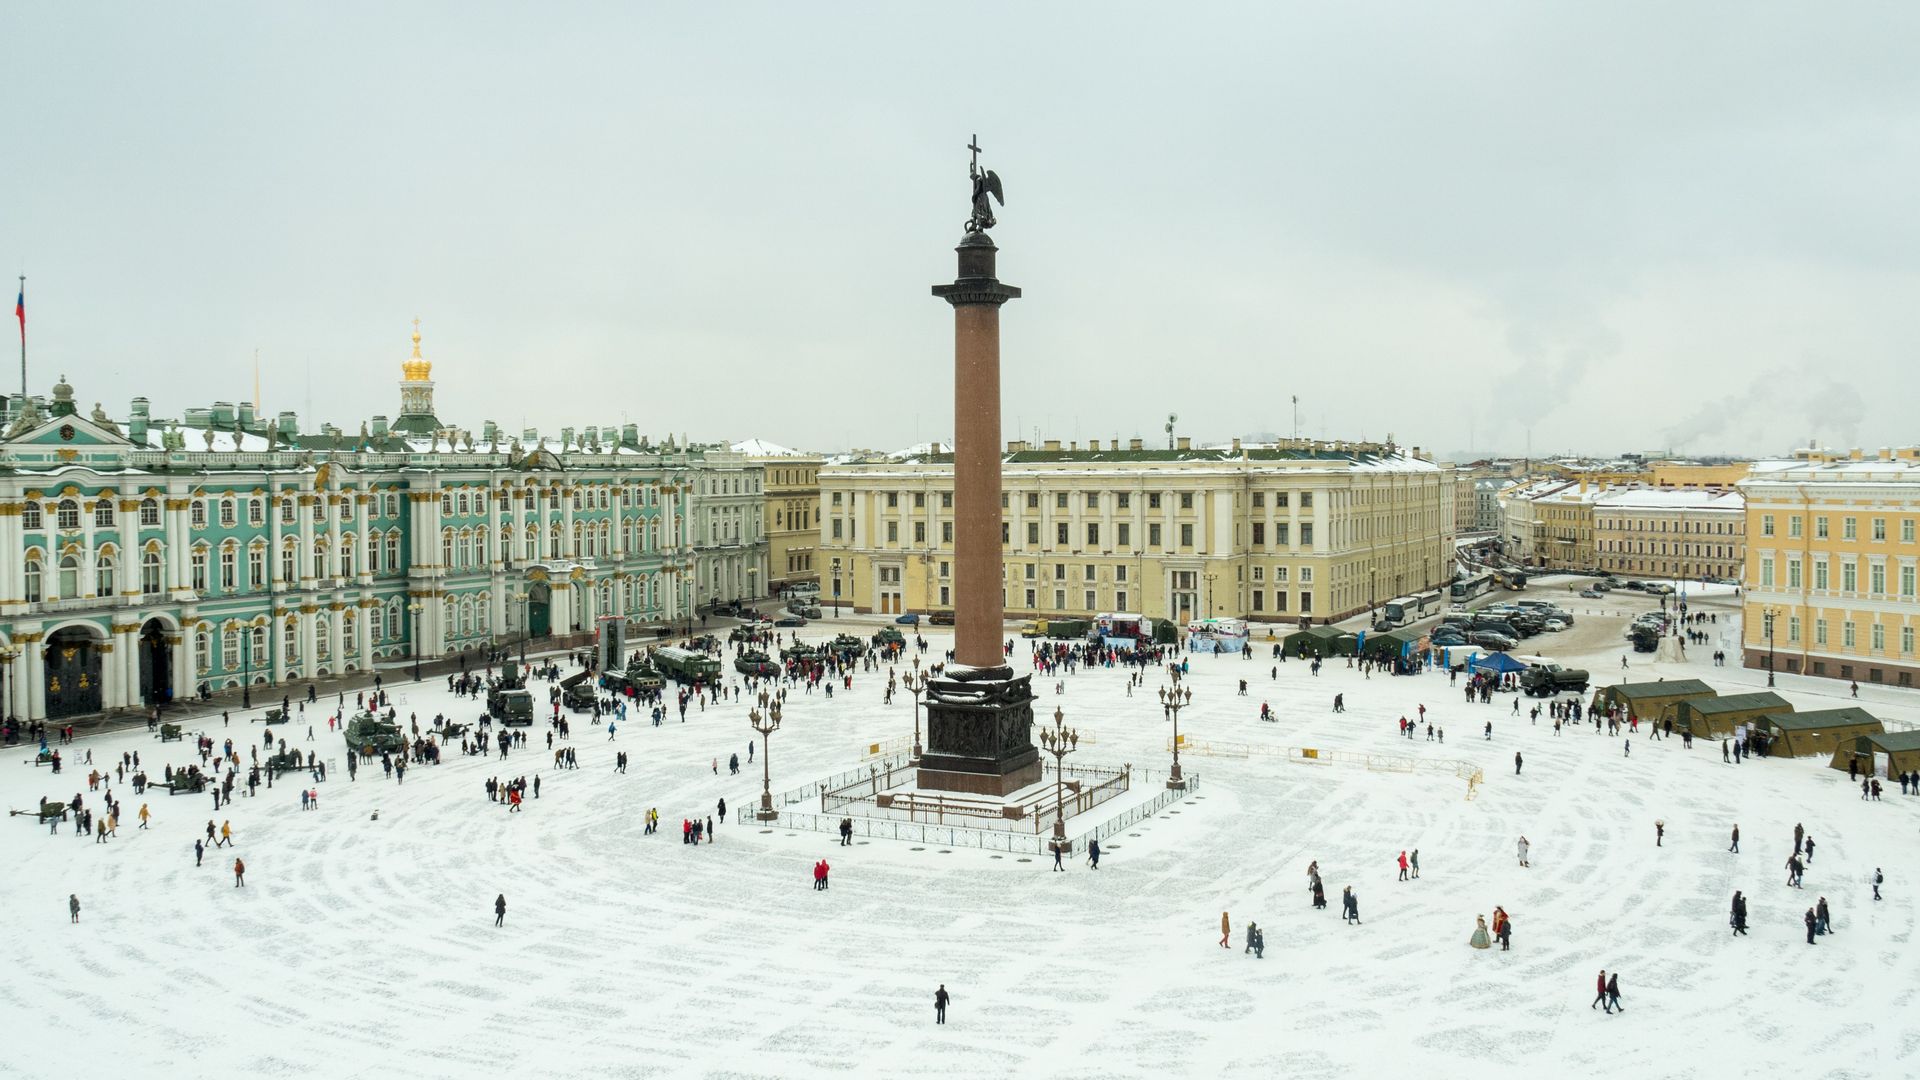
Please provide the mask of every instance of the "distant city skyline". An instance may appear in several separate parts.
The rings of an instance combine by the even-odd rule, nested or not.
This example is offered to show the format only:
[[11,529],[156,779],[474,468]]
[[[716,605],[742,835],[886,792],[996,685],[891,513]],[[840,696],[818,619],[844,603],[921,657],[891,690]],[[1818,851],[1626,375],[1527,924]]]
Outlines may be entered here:
[[1720,12],[1631,3],[1583,10],[1493,4],[1470,18],[1417,4],[1362,10],[1231,4],[1183,13],[1120,4],[1091,22],[1080,11],[987,6],[993,47],[933,11],[691,8],[557,8],[529,21],[505,5],[154,8],[111,4],[9,9],[4,22],[0,272],[25,275],[32,393],[62,376],[117,417],[140,394],[159,416],[252,395],[257,348],[266,410],[296,409],[308,428],[397,411],[399,369],[419,316],[443,419],[475,429],[621,424],[718,443],[757,437],[808,450],[908,446],[952,431],[948,316],[927,287],[948,275],[966,206],[966,141],[976,134],[1009,195],[997,229],[1001,276],[1027,293],[1004,312],[1007,438],[1162,438],[1167,412],[1198,442],[1263,430],[1307,435],[1514,454],[1665,448],[1691,455],[1900,444],[1915,389],[1916,176],[1920,78],[1908,56],[1920,9],[1821,12],[1761,4],[1730,25]]

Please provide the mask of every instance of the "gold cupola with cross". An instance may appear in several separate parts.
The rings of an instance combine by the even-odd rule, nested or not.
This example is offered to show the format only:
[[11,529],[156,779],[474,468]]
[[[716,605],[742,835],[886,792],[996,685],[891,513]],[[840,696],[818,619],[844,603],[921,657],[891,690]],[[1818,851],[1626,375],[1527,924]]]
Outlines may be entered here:
[[433,401],[434,384],[431,378],[432,363],[423,357],[421,347],[420,319],[413,320],[412,349],[411,357],[403,363],[403,377],[400,384],[401,396],[400,413],[393,426],[397,432],[419,435],[431,435],[442,427],[434,414]]

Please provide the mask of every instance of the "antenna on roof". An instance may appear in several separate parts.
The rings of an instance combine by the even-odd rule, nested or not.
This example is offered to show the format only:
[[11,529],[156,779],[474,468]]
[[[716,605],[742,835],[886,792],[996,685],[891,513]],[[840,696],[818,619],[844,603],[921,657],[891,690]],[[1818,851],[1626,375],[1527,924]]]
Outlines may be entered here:
[[1168,439],[1168,449],[1173,450],[1175,445],[1173,432],[1178,418],[1176,413],[1169,413],[1167,419],[1164,429]]

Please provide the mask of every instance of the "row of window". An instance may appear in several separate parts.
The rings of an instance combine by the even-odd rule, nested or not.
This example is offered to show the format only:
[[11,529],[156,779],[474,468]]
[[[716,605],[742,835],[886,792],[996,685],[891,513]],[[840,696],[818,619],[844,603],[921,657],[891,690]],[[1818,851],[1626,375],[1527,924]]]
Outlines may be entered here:
[[[1860,592],[1859,560],[1842,558],[1839,562],[1840,572],[1839,592],[1852,594]],[[1868,566],[1866,594],[1873,596],[1888,596],[1886,564],[1880,561],[1871,561]],[[1912,600],[1916,595],[1916,567],[1910,563],[1898,567],[1899,597]],[[1812,589],[1827,590],[1832,587],[1828,559],[1820,558],[1812,562]],[[1802,588],[1802,561],[1798,556],[1787,557],[1785,588]],[[1772,555],[1760,558],[1760,587],[1769,588],[1776,586],[1775,559]]]
[[[1869,624],[1869,650],[1875,652],[1886,652],[1886,625],[1876,622]],[[1852,620],[1844,620],[1841,624],[1841,648],[1858,649],[1858,624]],[[1899,627],[1899,652],[1909,656],[1915,653],[1916,631],[1912,625]],[[1823,618],[1814,620],[1814,646],[1830,646],[1829,621]],[[1794,615],[1787,618],[1787,644],[1800,644],[1802,629],[1800,616]],[[1768,627],[1763,621],[1763,635]]]
[[1596,542],[1596,549],[1602,552],[1651,554],[1723,559],[1733,558],[1735,549],[1729,545],[1683,544],[1670,544],[1663,542],[1635,541],[1614,541],[1604,540]]
[[1737,534],[1736,522],[1717,520],[1711,521],[1658,519],[1653,521],[1603,518],[1597,518],[1595,524],[1597,531],[1610,531],[1672,532],[1694,534],[1725,535]]
[[[1888,537],[1888,518],[1874,516],[1870,521],[1870,539],[1874,542],[1885,542]],[[1844,515],[1841,519],[1841,540],[1859,540],[1859,517]],[[1898,521],[1900,543],[1916,543],[1916,520],[1907,516]],[[1830,539],[1829,516],[1814,516],[1814,539]],[[1775,515],[1767,513],[1760,515],[1760,532],[1763,537],[1776,536]],[[1789,538],[1802,538],[1801,515],[1788,515],[1787,520]]]
[[[1113,541],[1116,550],[1128,549],[1133,545],[1132,523],[1123,522],[1114,524]],[[1099,549],[1102,543],[1102,523],[1083,523],[1086,549]],[[1163,524],[1158,522],[1146,523],[1146,548],[1159,550],[1163,545]],[[1070,522],[1056,522],[1053,531],[1054,546],[1065,547],[1073,543]],[[1179,548],[1194,547],[1195,524],[1181,523],[1176,526]],[[1041,545],[1041,523],[1028,521],[1025,525],[1025,547],[1036,547]],[[1274,546],[1283,547],[1290,546],[1290,523],[1274,523]],[[927,522],[912,522],[912,544],[921,545],[928,543]],[[1314,543],[1313,523],[1301,522],[1298,529],[1299,545],[1309,547]],[[884,524],[885,543],[900,544],[900,522],[889,521]],[[1264,522],[1252,525],[1252,544],[1256,547],[1267,547],[1267,534]],[[940,544],[951,544],[954,539],[954,524],[943,520],[940,524]],[[831,522],[831,536],[835,541],[844,539],[843,519],[835,517]],[[1011,524],[1003,521],[1001,525],[1001,543],[1011,546]]]
[[[1194,508],[1194,492],[1170,492],[1163,497],[1177,499],[1178,509],[1189,510]],[[1103,493],[1095,491],[1079,492],[1085,509],[1100,510]],[[1113,499],[1115,509],[1124,510],[1131,508],[1132,492],[1118,491],[1109,493]],[[1053,492],[1053,504],[1056,509],[1070,509],[1070,492]],[[1040,492],[1028,492],[1024,494],[1026,509],[1040,509],[1042,496]],[[1148,509],[1162,509],[1163,494],[1158,492],[1145,493]],[[1291,492],[1274,492],[1274,506],[1286,509],[1290,504]],[[885,492],[883,498],[886,508],[898,508],[901,496],[900,492]],[[953,492],[941,490],[938,494],[940,507],[950,509],[953,505]],[[927,492],[911,492],[912,507],[925,508]],[[1300,492],[1298,505],[1302,508],[1312,508],[1313,492]],[[1252,507],[1265,507],[1266,492],[1253,492]],[[831,506],[843,506],[843,492],[831,492]],[[1001,495],[1002,510],[1010,508],[1010,493],[1003,491]]]

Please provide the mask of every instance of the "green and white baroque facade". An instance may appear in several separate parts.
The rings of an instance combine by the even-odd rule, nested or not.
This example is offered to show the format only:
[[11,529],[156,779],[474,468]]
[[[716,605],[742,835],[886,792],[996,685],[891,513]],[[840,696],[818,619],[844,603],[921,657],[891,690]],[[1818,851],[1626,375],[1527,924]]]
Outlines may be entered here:
[[180,422],[150,420],[140,398],[124,425],[79,415],[63,382],[46,405],[9,398],[0,412],[0,549],[19,553],[0,564],[0,655],[6,716],[48,720],[189,697],[200,687],[272,686],[410,661],[475,650],[522,637],[590,633],[599,615],[623,614],[640,626],[684,622],[706,603],[744,597],[767,578],[760,523],[761,469],[730,450],[650,445],[629,425],[507,440],[489,423],[482,438],[441,426],[431,414],[431,382],[409,377],[405,411],[390,429],[379,416],[357,433],[298,434],[292,415],[256,419],[249,404],[190,410]]

